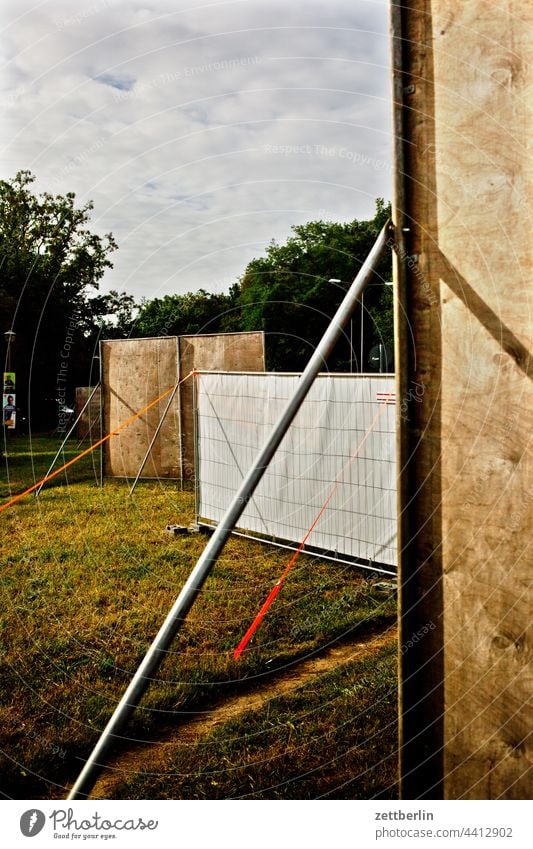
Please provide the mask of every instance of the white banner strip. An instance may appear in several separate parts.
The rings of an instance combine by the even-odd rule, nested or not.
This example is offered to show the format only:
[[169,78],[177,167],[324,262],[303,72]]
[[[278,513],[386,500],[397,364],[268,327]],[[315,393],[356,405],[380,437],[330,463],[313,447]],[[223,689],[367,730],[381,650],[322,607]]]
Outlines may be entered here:
[[[391,565],[396,565],[396,479],[394,378],[390,376],[325,376],[316,380],[239,523],[243,529],[280,540],[298,543],[304,538],[335,485],[335,492],[308,541],[308,545],[336,554]],[[199,501],[196,510],[202,519],[215,523],[220,521],[232,497],[292,393],[298,375],[202,373],[197,376]]]

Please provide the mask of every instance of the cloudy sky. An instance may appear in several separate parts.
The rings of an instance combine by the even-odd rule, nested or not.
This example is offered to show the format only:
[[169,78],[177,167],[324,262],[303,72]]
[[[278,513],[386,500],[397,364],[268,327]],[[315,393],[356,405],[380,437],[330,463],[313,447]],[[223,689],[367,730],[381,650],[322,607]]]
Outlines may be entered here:
[[317,218],[346,221],[373,215],[375,197],[391,197],[391,139],[387,0],[292,0],[236,0],[210,3],[176,0],[63,0],[2,0],[0,6],[2,115],[0,177],[8,179],[20,169],[30,169],[37,177],[35,191],[76,192],[79,202],[94,200],[93,230],[113,232],[120,248],[100,288],[115,288],[148,298],[200,288],[223,292],[236,280],[252,257],[261,255],[271,239],[285,240],[292,225]]

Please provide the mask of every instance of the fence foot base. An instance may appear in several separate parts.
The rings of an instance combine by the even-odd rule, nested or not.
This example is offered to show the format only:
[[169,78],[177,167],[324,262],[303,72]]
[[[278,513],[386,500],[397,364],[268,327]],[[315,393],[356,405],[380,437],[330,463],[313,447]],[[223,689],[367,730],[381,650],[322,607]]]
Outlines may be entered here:
[[188,533],[188,529],[186,526],[176,525],[167,525],[165,530],[175,536],[184,534]]

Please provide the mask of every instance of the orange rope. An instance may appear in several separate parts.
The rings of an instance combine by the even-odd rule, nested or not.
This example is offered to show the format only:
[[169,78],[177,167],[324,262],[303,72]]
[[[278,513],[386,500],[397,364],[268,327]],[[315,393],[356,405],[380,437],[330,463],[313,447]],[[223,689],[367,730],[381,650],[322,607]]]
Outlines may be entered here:
[[284,582],[304,547],[307,540],[318,523],[336,491],[341,481],[344,472],[358,455],[360,451],[384,410],[387,402],[393,393],[388,393],[388,398],[382,402],[363,438],[337,477],[329,494],[309,529],[280,577],[276,583],[244,636],[234,651],[234,659],[238,660],[252,637],[259,627],[269,608],[279,592]]
[[[15,496],[3,505],[0,505],[0,513],[21,499],[35,490],[49,480],[53,478],[85,456],[122,430],[164,398],[176,388],[172,386],[138,412],[119,425],[118,427],[86,449],[77,456],[27,489],[23,492]],[[189,378],[193,373],[193,371],[179,382],[180,384]]]

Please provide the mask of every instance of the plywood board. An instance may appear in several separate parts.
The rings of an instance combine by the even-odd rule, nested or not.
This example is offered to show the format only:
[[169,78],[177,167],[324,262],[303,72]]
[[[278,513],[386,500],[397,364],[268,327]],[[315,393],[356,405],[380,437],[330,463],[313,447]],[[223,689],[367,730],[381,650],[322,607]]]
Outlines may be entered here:
[[[481,2],[456,3],[451,0],[414,0],[393,10],[395,73],[397,308],[398,329],[399,397],[404,405],[399,443],[400,468],[401,678],[402,776],[404,797],[440,796],[448,798],[524,798],[531,794],[531,672],[530,532],[533,522],[533,471],[532,466],[533,400],[531,346],[532,289],[531,194],[530,115],[533,8],[526,0],[488,6]],[[435,627],[408,648],[412,635],[431,622]]]
[[[104,432],[108,433],[178,382],[177,337],[104,341],[101,346],[103,385],[103,400]],[[156,429],[162,417],[169,399],[166,397],[105,444],[104,471],[105,475],[133,478],[137,475]],[[179,420],[179,403],[176,395],[167,414],[141,476],[147,478],[179,478],[181,474]]]
[[[185,336],[179,337],[179,350],[181,379],[185,378],[195,370],[202,371],[265,371],[264,332],[250,332],[248,333],[237,333]],[[194,474],[194,398],[193,381],[186,378],[180,388],[183,469],[185,477],[192,478]]]
[[75,390],[75,416],[80,418],[76,428],[76,435],[79,440],[89,439],[95,441],[100,438],[101,424],[101,397],[100,388],[97,388],[93,395],[89,404],[80,416],[80,414],[94,389],[94,387],[77,387]]

